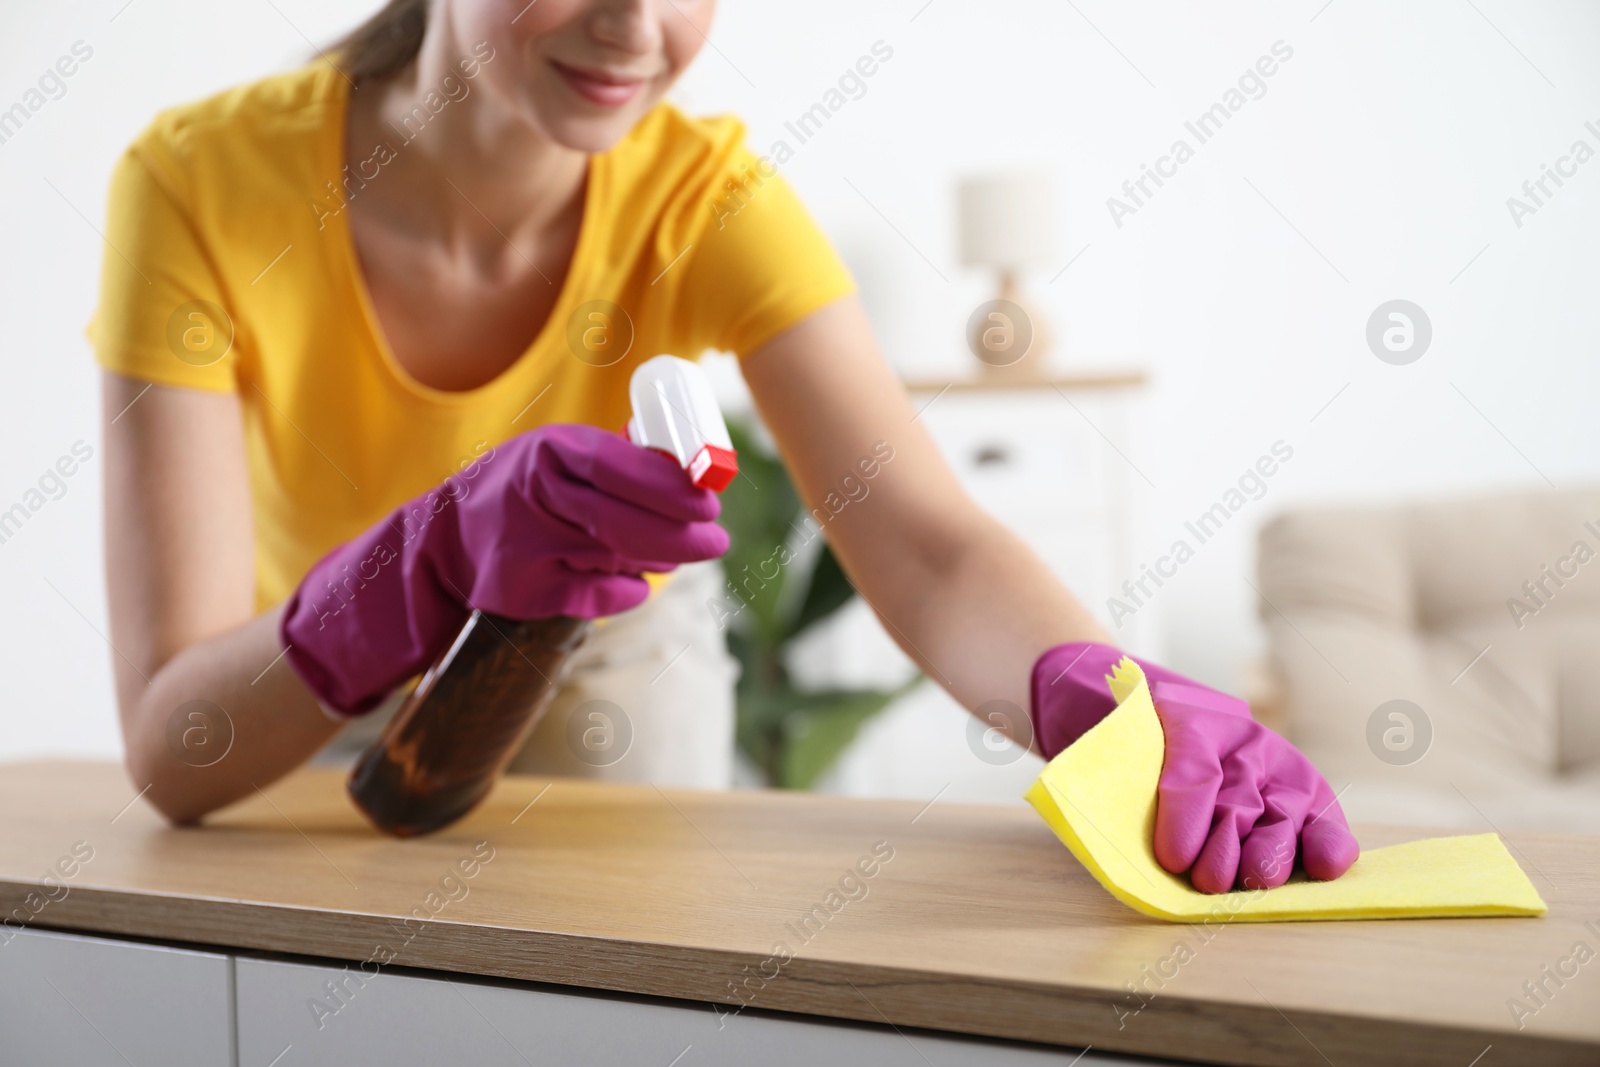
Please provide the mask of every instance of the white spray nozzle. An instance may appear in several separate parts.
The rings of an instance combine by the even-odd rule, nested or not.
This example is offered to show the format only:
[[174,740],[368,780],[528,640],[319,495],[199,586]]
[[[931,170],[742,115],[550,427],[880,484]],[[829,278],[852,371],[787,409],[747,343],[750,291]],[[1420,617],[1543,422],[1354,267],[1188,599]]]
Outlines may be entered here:
[[635,444],[667,453],[687,472],[696,486],[721,491],[737,473],[737,458],[709,381],[699,365],[671,355],[659,355],[637,366],[630,380],[631,418],[628,425],[628,437]]

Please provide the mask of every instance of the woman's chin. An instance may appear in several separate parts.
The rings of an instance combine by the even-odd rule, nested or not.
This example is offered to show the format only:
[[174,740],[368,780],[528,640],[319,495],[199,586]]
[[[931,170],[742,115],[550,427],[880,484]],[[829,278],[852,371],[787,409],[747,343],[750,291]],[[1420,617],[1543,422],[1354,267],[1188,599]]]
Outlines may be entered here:
[[609,114],[598,115],[581,113],[577,109],[544,107],[537,109],[536,126],[550,139],[567,148],[591,154],[608,150],[625,137],[646,110],[635,105]]
[[604,152],[623,138],[649,110],[654,101],[632,101],[628,106],[602,110],[583,101],[568,102],[525,98],[526,111],[535,129],[551,140],[576,152]]
[[624,125],[606,124],[603,128],[592,124],[575,125],[571,130],[563,129],[555,134],[555,138],[558,142],[571,149],[591,154],[607,151],[618,143],[627,133],[633,124],[629,123]]

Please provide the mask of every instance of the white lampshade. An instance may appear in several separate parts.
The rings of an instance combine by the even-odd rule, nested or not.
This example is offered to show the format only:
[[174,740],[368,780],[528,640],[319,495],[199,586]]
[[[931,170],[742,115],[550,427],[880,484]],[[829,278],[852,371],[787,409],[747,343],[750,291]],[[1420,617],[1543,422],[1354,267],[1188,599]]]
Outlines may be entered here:
[[1061,254],[1056,241],[1055,184],[1049,174],[1021,172],[970,178],[959,183],[958,196],[960,254],[963,264],[1012,270],[1053,265]]

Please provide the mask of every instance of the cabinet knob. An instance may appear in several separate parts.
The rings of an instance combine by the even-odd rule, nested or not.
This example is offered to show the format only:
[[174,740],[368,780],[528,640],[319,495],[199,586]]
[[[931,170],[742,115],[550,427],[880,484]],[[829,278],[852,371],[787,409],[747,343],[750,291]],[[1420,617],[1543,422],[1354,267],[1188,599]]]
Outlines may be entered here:
[[985,467],[1009,465],[1012,460],[1012,451],[1009,446],[998,443],[987,443],[974,448],[972,455],[972,462],[975,467]]

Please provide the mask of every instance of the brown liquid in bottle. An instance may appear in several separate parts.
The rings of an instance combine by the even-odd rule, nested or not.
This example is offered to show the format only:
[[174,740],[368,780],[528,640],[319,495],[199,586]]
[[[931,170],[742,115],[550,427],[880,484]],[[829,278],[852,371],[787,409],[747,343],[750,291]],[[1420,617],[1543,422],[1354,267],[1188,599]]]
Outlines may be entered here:
[[565,675],[571,656],[590,631],[593,622],[564,616],[521,621],[475,610],[456,640],[427,673],[350,774],[347,792],[378,829],[402,837],[429,833],[454,823],[479,803],[528,736]]

